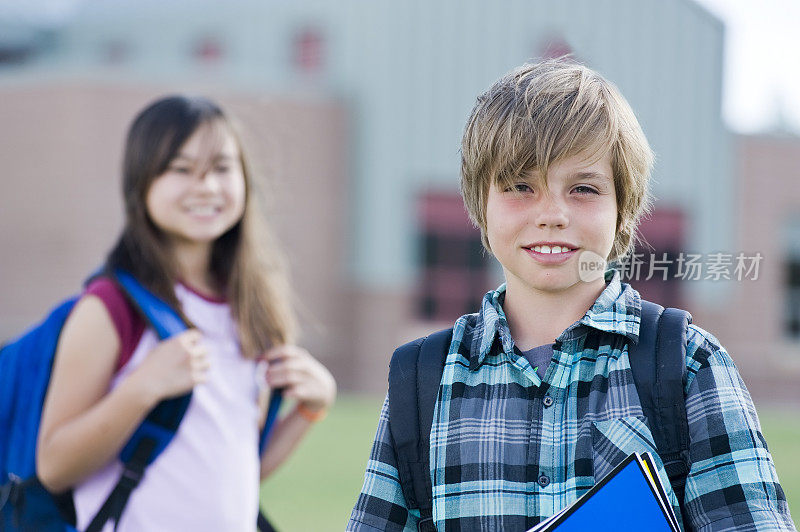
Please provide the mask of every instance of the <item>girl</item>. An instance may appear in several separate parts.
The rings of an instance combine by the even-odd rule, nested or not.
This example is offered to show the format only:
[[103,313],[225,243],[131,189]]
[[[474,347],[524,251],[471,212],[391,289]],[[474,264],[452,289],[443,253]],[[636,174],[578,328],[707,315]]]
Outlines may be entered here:
[[[131,126],[125,150],[123,187],[127,221],[119,240],[108,256],[106,269],[123,268],[181,313],[192,328],[161,343],[135,312],[114,283],[106,277],[91,282],[64,326],[57,352],[39,434],[37,468],[42,483],[55,494],[73,488],[78,530],[85,530],[123,471],[116,456],[149,411],[161,401],[193,391],[192,401],[174,439],[149,468],[131,496],[119,522],[118,531],[167,530],[252,531],[258,511],[259,482],[288,457],[313,421],[319,418],[335,399],[335,383],[330,373],[305,350],[292,344],[296,330],[285,278],[272,243],[267,250],[254,215],[253,195],[240,144],[221,108],[206,99],[177,96],[160,99],[142,111]],[[258,456],[259,423],[265,419],[266,387],[284,388],[284,396],[296,399],[296,408],[278,422],[262,460]],[[267,362],[266,378],[256,370],[259,359]]]

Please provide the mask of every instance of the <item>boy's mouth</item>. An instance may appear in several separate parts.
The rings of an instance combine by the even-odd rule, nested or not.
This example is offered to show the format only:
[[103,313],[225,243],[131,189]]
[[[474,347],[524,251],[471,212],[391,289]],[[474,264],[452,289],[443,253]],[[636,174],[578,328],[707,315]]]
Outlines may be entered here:
[[568,243],[558,242],[549,242],[547,243],[536,243],[525,247],[529,250],[531,250],[537,253],[546,254],[557,254],[568,253],[576,250],[578,247]]
[[557,254],[566,253],[570,251],[574,251],[574,248],[571,248],[559,246],[546,246],[548,245],[537,246],[539,245],[529,248],[538,253],[549,254]]
[[577,253],[578,247],[568,243],[560,242],[549,242],[547,243],[535,243],[525,247],[525,251],[537,262],[543,265],[550,265],[554,266],[562,264],[568,261],[571,257]]

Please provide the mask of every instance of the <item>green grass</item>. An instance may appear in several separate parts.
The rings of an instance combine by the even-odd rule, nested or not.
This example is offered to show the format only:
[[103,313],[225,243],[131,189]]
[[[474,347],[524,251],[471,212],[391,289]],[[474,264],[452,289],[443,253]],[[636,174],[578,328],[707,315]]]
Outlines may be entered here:
[[308,531],[319,532],[344,530],[347,520],[361,488],[366,464],[374,437],[379,413],[383,398],[350,396],[340,396],[326,419],[313,428],[292,457],[262,485],[261,497],[262,507],[274,526],[281,532]]
[[800,444],[800,417],[796,409],[774,409],[760,408],[759,415],[763,432],[776,467],[781,485],[785,492],[791,513],[796,525],[800,523]]
[[[326,420],[315,426],[294,455],[262,487],[262,505],[273,524],[282,532],[307,531],[322,532],[343,530],[361,487],[365,466],[373,439],[382,398],[370,397],[346,396],[339,398]],[[796,412],[786,409],[781,410],[761,408],[759,412],[763,430],[771,451],[794,518],[800,520],[800,445],[800,421]]]

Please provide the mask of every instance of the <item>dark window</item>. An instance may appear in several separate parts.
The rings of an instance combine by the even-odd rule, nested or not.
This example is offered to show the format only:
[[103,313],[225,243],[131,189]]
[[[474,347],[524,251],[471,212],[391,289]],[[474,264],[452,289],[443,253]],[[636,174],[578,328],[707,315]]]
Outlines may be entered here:
[[787,286],[786,291],[787,305],[786,309],[785,328],[787,335],[794,340],[800,340],[800,254],[796,254],[788,258],[786,269]]
[[[690,256],[684,248],[685,218],[681,209],[665,207],[656,207],[651,215],[639,225],[639,229],[644,241],[652,247],[640,246],[636,249],[637,256],[628,262],[627,267],[622,267],[622,280],[631,284],[645,299],[659,304],[665,307],[674,307],[683,308],[682,293],[683,279],[691,279],[682,268],[686,269],[685,263]],[[641,264],[634,264],[639,260]]]
[[24,45],[14,46],[16,45],[0,45],[0,66],[7,65],[18,65],[26,62],[33,57],[34,53],[33,47]]
[[451,322],[461,315],[478,311],[480,303],[486,291],[491,288],[489,265],[491,261],[481,245],[480,232],[472,226],[468,219],[460,196],[456,193],[436,193],[424,193],[419,200],[419,234],[418,238],[419,278],[417,305],[418,317],[425,320]]

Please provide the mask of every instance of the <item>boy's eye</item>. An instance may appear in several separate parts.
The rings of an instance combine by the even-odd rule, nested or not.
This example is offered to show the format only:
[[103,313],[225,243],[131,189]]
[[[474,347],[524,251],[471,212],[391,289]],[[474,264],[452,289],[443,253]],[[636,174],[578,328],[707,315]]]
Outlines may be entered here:
[[581,194],[598,194],[597,190],[589,186],[583,185],[578,185],[580,186],[576,186],[573,190],[578,193]]
[[515,192],[519,193],[532,192],[532,188],[526,183],[517,183],[503,189],[506,192]]

